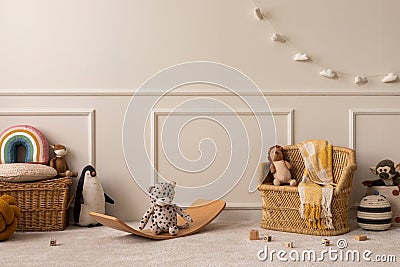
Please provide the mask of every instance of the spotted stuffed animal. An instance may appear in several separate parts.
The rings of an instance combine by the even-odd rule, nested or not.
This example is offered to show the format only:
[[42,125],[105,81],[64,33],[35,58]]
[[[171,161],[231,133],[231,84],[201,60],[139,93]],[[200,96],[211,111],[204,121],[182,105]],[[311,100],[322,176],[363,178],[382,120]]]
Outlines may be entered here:
[[[139,227],[140,230],[143,230],[148,222],[149,218],[151,223],[150,228],[152,233],[159,234],[164,232],[168,232],[172,235],[177,235],[180,229],[188,227],[190,222],[193,222],[192,218],[187,214],[186,214],[182,208],[172,203],[173,199],[174,199],[176,182],[172,181],[168,183],[159,183],[154,185],[149,188],[148,192],[151,199],[151,206],[146,212],[140,222]],[[177,213],[187,221],[184,225],[177,225]]]

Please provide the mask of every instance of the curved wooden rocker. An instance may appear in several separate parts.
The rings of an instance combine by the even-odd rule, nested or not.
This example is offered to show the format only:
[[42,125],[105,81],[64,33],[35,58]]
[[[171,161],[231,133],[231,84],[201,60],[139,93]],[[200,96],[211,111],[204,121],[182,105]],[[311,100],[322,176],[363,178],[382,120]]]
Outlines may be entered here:
[[[226,205],[225,201],[221,200],[209,200],[199,199],[192,203],[185,211],[192,217],[193,221],[188,227],[184,229],[180,229],[177,235],[173,236],[168,233],[155,234],[150,231],[150,229],[141,230],[137,230],[131,227],[118,218],[98,213],[92,212],[90,214],[96,221],[104,225],[120,231],[126,232],[135,235],[156,240],[162,240],[175,238],[190,235],[200,231],[217,217],[222,211]],[[184,224],[186,222],[178,215],[178,225]]]

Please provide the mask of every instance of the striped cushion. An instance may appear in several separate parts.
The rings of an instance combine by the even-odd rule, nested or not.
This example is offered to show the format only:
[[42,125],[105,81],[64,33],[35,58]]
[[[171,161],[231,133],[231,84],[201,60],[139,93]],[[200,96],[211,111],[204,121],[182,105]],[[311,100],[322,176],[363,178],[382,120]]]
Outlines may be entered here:
[[389,229],[391,225],[392,215],[391,205],[390,204],[386,197],[379,195],[371,195],[365,197],[361,200],[360,205],[358,208],[357,217],[357,221],[360,227],[366,230],[371,230],[380,231]]

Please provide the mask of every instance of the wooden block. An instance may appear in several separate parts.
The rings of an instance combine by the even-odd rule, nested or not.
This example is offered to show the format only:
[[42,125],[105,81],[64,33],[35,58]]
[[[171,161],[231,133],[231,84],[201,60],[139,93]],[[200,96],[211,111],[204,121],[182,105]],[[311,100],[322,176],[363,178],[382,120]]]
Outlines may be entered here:
[[264,237],[264,241],[267,242],[271,242],[272,240],[272,236],[268,235],[265,235]]
[[249,236],[250,240],[258,240],[259,238],[259,231],[257,230],[250,230]]
[[50,242],[50,246],[57,246],[57,243],[55,239],[51,239]]
[[364,235],[355,235],[355,240],[360,241],[364,241],[368,240],[368,237]]
[[322,244],[325,246],[330,246],[330,240],[328,239],[322,239]]
[[293,242],[285,242],[285,247],[288,248],[293,248]]

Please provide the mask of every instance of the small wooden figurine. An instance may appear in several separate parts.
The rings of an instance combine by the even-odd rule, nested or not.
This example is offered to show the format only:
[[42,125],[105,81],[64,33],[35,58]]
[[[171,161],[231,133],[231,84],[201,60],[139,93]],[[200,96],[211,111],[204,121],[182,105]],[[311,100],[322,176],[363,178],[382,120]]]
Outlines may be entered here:
[[52,158],[50,161],[50,167],[54,168],[56,170],[59,177],[75,177],[79,174],[78,173],[74,171],[70,171],[67,163],[64,157],[67,153],[67,149],[65,146],[61,145],[51,145],[51,147],[56,155],[56,157]]

